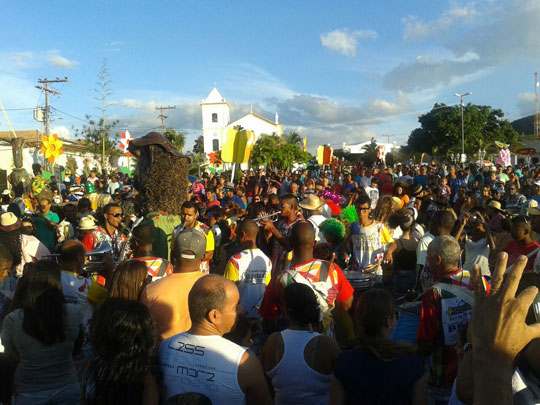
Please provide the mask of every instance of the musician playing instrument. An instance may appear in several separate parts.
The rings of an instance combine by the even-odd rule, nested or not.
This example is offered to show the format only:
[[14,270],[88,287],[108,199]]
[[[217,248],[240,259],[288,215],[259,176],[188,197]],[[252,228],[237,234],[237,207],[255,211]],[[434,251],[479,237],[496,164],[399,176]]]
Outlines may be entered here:
[[110,203],[104,206],[104,222],[93,231],[85,236],[82,242],[87,247],[91,242],[92,250],[96,249],[104,242],[108,242],[112,248],[113,254],[113,259],[116,263],[120,257],[123,245],[127,242],[126,236],[122,233],[120,231],[122,219],[122,209],[117,203]]

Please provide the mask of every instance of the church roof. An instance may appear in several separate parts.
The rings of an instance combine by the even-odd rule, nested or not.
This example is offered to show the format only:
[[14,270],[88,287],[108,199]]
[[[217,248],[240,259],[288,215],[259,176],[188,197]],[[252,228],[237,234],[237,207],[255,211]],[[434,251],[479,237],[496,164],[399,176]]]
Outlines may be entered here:
[[226,100],[222,97],[220,93],[215,86],[212,91],[209,94],[206,99],[204,99],[202,103],[205,104],[217,104],[226,103]]
[[237,122],[250,115],[251,115],[257,118],[270,124],[275,126],[279,126],[281,124],[276,124],[275,122],[265,118],[259,115],[252,112],[249,113],[241,118],[230,124],[228,125],[230,126],[234,126]]

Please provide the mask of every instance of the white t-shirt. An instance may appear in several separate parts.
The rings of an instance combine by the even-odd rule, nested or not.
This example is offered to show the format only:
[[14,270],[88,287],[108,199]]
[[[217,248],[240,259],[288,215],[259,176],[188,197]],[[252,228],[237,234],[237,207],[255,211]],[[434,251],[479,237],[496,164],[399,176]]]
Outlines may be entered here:
[[21,243],[22,259],[20,264],[15,267],[17,277],[21,277],[23,272],[24,265],[30,262],[34,262],[50,254],[48,248],[40,241],[35,237],[31,235],[21,234]]
[[184,332],[164,340],[161,344],[159,350],[159,356],[160,370],[162,374],[162,401],[178,394],[188,392],[197,392],[208,396],[214,405],[245,404],[246,398],[238,383],[238,368],[246,349],[218,335],[205,336],[201,335],[194,335]]
[[326,243],[326,239],[325,239],[323,234],[322,233],[319,229],[320,224],[326,220],[327,218],[324,216],[319,214],[315,214],[308,218],[308,221],[311,222],[315,229],[316,234],[315,236],[316,242],[322,244]]
[[417,265],[421,265],[424,266],[426,265],[427,257],[427,249],[429,245],[435,238],[436,237],[429,232],[426,232],[420,241],[417,247],[416,251],[417,261]]
[[261,304],[265,292],[266,286],[270,280],[272,268],[272,262],[261,250],[256,248],[246,249],[230,258],[224,272],[224,277],[237,283],[240,296],[240,303],[243,309],[244,317],[260,319],[257,309]]
[[482,275],[490,275],[489,263],[488,259],[489,257],[490,249],[489,244],[487,238],[483,238],[475,242],[471,240],[467,239],[465,246],[465,261],[463,265],[463,269],[471,271],[474,264],[478,264],[480,267]]

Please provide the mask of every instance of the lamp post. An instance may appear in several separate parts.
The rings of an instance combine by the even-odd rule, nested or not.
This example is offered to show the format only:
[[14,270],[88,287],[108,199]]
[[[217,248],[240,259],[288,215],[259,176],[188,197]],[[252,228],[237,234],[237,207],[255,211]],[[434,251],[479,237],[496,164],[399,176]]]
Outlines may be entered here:
[[455,96],[460,98],[461,112],[461,122],[462,142],[462,154],[461,159],[464,167],[465,162],[465,158],[464,139],[464,110],[463,97],[467,96],[472,94],[472,92],[468,92],[463,94],[457,93],[454,94]]

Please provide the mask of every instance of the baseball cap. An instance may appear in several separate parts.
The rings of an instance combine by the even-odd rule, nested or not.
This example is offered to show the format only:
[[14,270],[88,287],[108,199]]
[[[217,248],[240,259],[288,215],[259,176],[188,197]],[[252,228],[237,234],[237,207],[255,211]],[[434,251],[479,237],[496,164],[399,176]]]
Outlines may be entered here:
[[175,237],[174,251],[177,256],[187,259],[199,259],[203,257],[206,251],[206,236],[200,231],[191,228],[182,231]]

